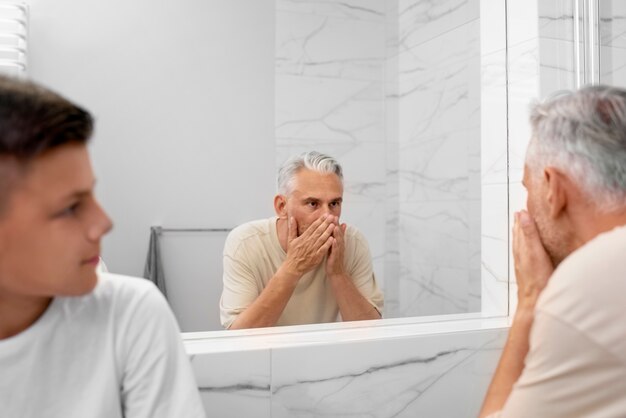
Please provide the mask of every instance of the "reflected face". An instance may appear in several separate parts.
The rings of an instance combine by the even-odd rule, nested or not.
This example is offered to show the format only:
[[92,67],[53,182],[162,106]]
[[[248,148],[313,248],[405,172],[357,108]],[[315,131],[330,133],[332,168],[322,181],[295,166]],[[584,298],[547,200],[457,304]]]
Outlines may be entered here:
[[87,150],[84,145],[71,144],[61,146],[45,153],[32,161],[12,189],[6,209],[0,218],[0,294],[43,297],[80,295],[90,292],[97,284],[96,267],[99,259],[101,238],[113,225],[93,196],[94,178]]
[[302,234],[314,221],[324,214],[330,214],[339,218],[341,214],[343,190],[342,182],[338,176],[333,173],[327,174],[314,171],[307,169],[302,169],[296,173],[293,181],[291,194],[285,197],[284,206],[284,215],[295,218],[298,225],[298,235]]
[[542,172],[538,173],[532,173],[529,167],[525,165],[524,170],[523,184],[527,191],[527,208],[528,212],[535,222],[542,242],[555,267],[571,253],[573,242],[573,235],[568,225],[550,218],[549,206],[547,198],[548,192],[546,179]]

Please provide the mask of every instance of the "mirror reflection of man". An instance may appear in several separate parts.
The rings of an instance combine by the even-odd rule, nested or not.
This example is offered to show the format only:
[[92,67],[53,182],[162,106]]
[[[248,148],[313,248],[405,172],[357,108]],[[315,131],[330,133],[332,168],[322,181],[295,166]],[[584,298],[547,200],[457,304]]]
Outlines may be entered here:
[[604,86],[594,86],[535,105],[531,113],[532,137],[527,151],[523,183],[528,193],[527,210],[516,213],[513,231],[513,251],[518,292],[518,305],[500,361],[485,399],[480,417],[522,418],[533,417],[569,418],[578,417],[626,417],[626,258],[626,90]]
[[177,324],[162,294],[147,280],[97,272],[101,239],[111,228],[111,222],[94,196],[94,178],[87,148],[93,125],[92,115],[62,97],[32,83],[0,76],[0,417],[100,417],[104,418],[161,417],[205,417],[204,412],[188,359],[183,347]]
[[232,329],[332,322],[340,318],[345,321],[380,319],[383,307],[383,296],[376,283],[368,246],[364,237],[356,228],[339,223],[343,196],[343,176],[341,166],[332,157],[312,151],[290,158],[278,172],[278,193],[273,200],[277,217],[246,223],[234,229],[227,238],[224,249],[224,286],[220,304],[221,323],[224,327]]

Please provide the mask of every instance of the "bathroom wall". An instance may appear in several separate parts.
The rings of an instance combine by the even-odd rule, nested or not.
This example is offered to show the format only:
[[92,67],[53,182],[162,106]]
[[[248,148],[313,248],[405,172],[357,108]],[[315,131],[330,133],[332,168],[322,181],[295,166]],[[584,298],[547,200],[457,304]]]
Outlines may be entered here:
[[[147,251],[150,226],[228,228],[258,217],[271,215],[276,155],[274,132],[274,39],[275,17],[273,0],[152,1],[86,0],[78,2],[67,0],[50,1],[30,0],[31,20],[29,39],[29,75],[86,106],[96,116],[96,130],[91,148],[97,178],[97,195],[115,223],[113,231],[104,239],[102,255],[110,271],[142,276]],[[217,299],[221,290],[221,250],[224,234],[170,234],[163,234],[163,262],[168,281],[172,305],[185,331],[218,329]],[[181,255],[199,255],[208,254],[190,263],[182,263]]]
[[394,316],[408,316],[481,311],[481,247],[481,75],[480,1],[450,0],[436,3],[413,0],[399,0],[398,5],[398,71],[397,114],[398,136],[389,141],[397,141],[397,149],[398,207],[389,222],[398,227],[399,285]]
[[[570,90],[575,88],[576,78],[576,66],[574,50],[574,2],[570,0],[551,0],[537,2],[537,10],[539,17],[538,25],[540,72],[540,93],[543,98],[552,92],[559,90]],[[580,48],[582,55],[583,47],[581,43]]]
[[274,82],[274,13],[272,0],[161,1],[86,0],[81,2],[31,0],[30,76],[68,95],[94,112],[97,122],[92,152],[98,179],[97,193],[117,225],[105,240],[103,255],[111,271],[137,275],[143,274],[150,226],[179,227],[231,227],[273,210],[275,151],[273,118]]
[[626,87],[626,4],[622,1],[611,0],[599,2],[600,32],[600,82],[604,84],[614,85],[622,87]]

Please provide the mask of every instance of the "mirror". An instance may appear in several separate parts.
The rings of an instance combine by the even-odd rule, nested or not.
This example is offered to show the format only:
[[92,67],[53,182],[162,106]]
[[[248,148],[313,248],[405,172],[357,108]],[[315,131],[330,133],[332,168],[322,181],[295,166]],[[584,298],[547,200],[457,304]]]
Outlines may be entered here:
[[342,220],[359,228],[368,239],[378,283],[385,294],[385,319],[449,314],[506,315],[508,306],[507,219],[506,28],[504,2],[479,0],[431,3],[376,0],[318,1],[260,0],[162,1],[30,0],[29,76],[83,104],[97,117],[96,133],[91,147],[101,201],[115,222],[115,229],[104,241],[103,256],[111,272],[143,276],[151,226],[164,228],[159,240],[169,299],[184,331],[220,330],[217,301],[221,290],[221,250],[226,234],[222,231],[181,231],[176,229],[228,229],[248,221],[272,216],[276,168],[290,155],[313,149],[335,156],[344,167],[345,187]]

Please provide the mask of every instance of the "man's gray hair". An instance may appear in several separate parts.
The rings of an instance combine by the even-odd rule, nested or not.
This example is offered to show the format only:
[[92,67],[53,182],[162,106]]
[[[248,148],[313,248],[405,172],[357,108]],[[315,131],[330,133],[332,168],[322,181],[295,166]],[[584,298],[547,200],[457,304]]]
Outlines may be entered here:
[[282,166],[279,170],[277,181],[278,194],[289,195],[293,190],[293,182],[297,172],[304,168],[315,171],[320,173],[329,174],[333,173],[337,175],[342,182],[343,180],[343,173],[340,164],[333,158],[327,155],[314,151],[309,151],[298,155],[290,157]]
[[553,166],[562,170],[573,178],[581,187],[587,198],[594,202],[602,211],[611,211],[626,207],[626,90],[620,88],[605,86],[590,86],[575,92],[563,93],[544,102],[533,105],[530,117],[533,133],[527,152],[527,164],[534,176],[547,166]]

